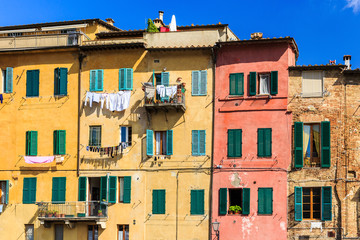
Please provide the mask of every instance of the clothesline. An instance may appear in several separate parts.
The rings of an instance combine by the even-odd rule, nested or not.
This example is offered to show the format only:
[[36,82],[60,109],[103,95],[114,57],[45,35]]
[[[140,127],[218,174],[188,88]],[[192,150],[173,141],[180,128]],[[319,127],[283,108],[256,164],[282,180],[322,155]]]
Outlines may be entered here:
[[116,93],[101,93],[89,92],[90,91],[86,92],[85,103],[84,105],[87,106],[87,102],[89,99],[89,106],[92,107],[92,102],[96,102],[101,104],[101,108],[104,108],[104,104],[108,110],[113,111],[122,111],[128,108],[129,106],[131,91],[120,91]]
[[86,151],[95,152],[99,152],[101,156],[106,155],[113,158],[113,157],[123,153],[123,150],[127,148],[129,143],[130,142],[122,142],[118,144],[120,145],[108,147],[87,146],[86,147]]

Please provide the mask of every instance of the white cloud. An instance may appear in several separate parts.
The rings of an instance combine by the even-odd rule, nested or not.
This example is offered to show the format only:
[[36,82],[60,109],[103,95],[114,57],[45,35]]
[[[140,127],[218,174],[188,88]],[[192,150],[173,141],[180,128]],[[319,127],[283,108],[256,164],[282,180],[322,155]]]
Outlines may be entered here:
[[353,8],[354,13],[355,12],[359,12],[360,10],[360,0],[346,0],[347,2],[347,6],[346,4],[345,8]]

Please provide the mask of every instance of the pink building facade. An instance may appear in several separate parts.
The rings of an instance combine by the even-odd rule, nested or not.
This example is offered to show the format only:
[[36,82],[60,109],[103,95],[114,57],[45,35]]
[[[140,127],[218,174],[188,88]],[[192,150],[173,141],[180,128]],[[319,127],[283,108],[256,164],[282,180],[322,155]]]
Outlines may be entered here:
[[218,43],[216,67],[214,123],[214,157],[212,215],[212,222],[220,222],[219,235],[221,240],[227,239],[278,240],[287,239],[287,169],[291,162],[291,134],[292,118],[291,113],[287,112],[288,94],[288,67],[294,65],[298,52],[296,42],[291,38],[279,38],[275,39],[258,39]]

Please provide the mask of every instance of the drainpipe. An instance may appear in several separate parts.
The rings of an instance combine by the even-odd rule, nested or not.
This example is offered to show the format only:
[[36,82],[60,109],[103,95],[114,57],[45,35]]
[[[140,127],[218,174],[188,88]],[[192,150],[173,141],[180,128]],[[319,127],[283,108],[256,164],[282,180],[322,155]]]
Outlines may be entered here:
[[77,177],[79,177],[80,165],[80,124],[81,106],[81,81],[82,65],[83,59],[87,56],[80,52],[79,50],[79,58],[78,56],[79,64],[78,83],[78,121],[77,125],[78,129],[77,134]]
[[179,171],[177,171],[176,178],[176,240],[178,240],[178,227],[179,229],[178,224],[178,198],[179,182]]

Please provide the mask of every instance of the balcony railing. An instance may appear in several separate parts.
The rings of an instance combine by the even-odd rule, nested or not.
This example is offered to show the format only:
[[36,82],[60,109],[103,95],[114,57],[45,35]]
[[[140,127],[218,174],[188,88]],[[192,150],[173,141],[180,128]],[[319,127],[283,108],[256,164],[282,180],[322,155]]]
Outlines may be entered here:
[[34,35],[30,35],[11,37],[0,37],[0,50],[27,49],[53,47],[70,46],[74,46],[81,45],[81,35],[78,31],[73,33],[59,34],[50,34]]
[[145,96],[145,101],[144,105],[146,109],[150,111],[153,110],[153,111],[162,110],[168,111],[169,110],[179,110],[183,112],[185,112],[186,109],[185,104],[185,92],[186,90],[183,84],[173,84],[168,86],[169,88],[176,86],[176,91],[174,95],[173,96],[169,96],[161,97],[159,93],[157,92],[156,87],[150,86],[144,86]]
[[78,221],[97,220],[104,218],[106,219],[108,215],[108,207],[107,202],[91,201],[84,202],[37,202],[38,208],[38,216],[39,220],[53,221],[66,220]]

